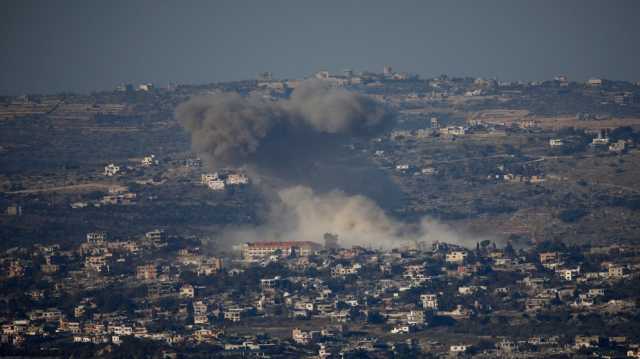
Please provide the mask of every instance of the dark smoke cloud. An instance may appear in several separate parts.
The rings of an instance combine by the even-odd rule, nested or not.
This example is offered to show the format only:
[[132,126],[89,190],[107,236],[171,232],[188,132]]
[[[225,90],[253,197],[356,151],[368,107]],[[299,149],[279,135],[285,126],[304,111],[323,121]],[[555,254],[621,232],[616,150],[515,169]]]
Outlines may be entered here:
[[197,96],[178,106],[176,116],[179,122],[191,132],[193,149],[202,155],[207,162],[215,167],[277,162],[285,160],[302,160],[291,156],[300,155],[303,162],[338,144],[341,137],[370,135],[377,132],[386,124],[389,117],[384,107],[369,97],[341,89],[331,87],[321,81],[309,80],[303,82],[294,90],[289,99],[276,102],[254,97],[245,97],[232,93],[226,93]]

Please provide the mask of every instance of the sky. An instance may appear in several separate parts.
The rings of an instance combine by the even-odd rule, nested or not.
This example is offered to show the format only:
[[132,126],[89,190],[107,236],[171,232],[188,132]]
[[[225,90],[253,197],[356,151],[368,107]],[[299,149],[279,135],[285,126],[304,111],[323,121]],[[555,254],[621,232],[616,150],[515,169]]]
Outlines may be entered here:
[[338,73],[345,69],[381,72],[386,63],[395,70],[433,77],[441,74],[528,81],[550,79],[562,73],[579,82],[591,77],[635,81],[640,81],[640,1],[545,0],[461,1],[346,0],[200,1],[144,1],[140,0],[82,1],[69,0],[53,1],[5,0],[0,15],[0,94],[8,95],[109,90],[121,83],[196,84],[255,78],[259,72],[271,71],[276,78],[302,78],[320,70]]

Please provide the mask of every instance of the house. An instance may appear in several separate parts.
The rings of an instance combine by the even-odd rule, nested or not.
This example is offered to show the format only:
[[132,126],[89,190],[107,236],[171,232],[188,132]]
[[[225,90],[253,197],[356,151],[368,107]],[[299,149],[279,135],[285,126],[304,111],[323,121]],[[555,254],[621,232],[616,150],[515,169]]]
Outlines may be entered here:
[[449,127],[441,128],[440,130],[440,134],[444,135],[455,136],[461,136],[465,135],[465,128],[460,126],[447,126]]
[[229,174],[226,179],[226,184],[231,186],[236,185],[244,185],[249,183],[249,180],[247,176],[243,174]]
[[249,308],[231,307],[233,308],[229,308],[224,311],[224,319],[233,322],[237,322],[241,321],[241,319],[247,315],[249,311]]
[[225,182],[219,177],[218,173],[204,173],[206,174],[201,174],[201,184],[205,185],[206,186],[210,189],[214,191],[221,191],[225,189]]
[[253,260],[257,258],[262,258],[277,254],[284,257],[288,257],[296,254],[302,256],[308,256],[320,250],[322,246],[314,242],[306,241],[287,241],[285,242],[252,242],[244,244],[242,248],[242,255],[245,260]]
[[181,298],[194,298],[195,294],[195,289],[192,285],[188,284],[184,284],[180,289],[179,293]]
[[575,269],[558,269],[556,272],[559,276],[562,279],[566,281],[572,281],[578,276],[580,272],[579,268]]
[[145,281],[155,280],[157,277],[157,267],[153,264],[149,264],[145,265],[137,266],[136,273],[136,279],[140,280]]
[[599,78],[590,78],[587,82],[588,85],[591,86],[600,86],[603,84],[603,80]]
[[626,151],[626,147],[627,143],[623,140],[618,140],[618,141],[614,143],[609,145],[609,151],[611,152],[618,153],[622,153]]
[[449,263],[463,263],[467,255],[467,252],[463,251],[452,251],[446,254],[445,262]]
[[454,319],[458,320],[465,319],[469,319],[473,313],[472,312],[471,310],[464,308],[460,305],[457,305],[456,308],[450,311],[440,311],[436,312],[437,315],[442,316],[448,316]]
[[208,314],[208,308],[206,304],[201,301],[197,301],[193,303],[193,310],[194,324],[207,324],[209,323]]
[[554,262],[559,260],[559,253],[557,252],[541,252],[543,253],[539,253],[539,257],[540,263],[544,264],[545,263]]
[[575,343],[574,347],[578,349],[583,348],[587,348],[598,347],[600,342],[600,338],[597,336],[576,336],[575,339]]
[[401,325],[403,326],[396,326],[394,327],[389,331],[393,334],[406,334],[410,333],[411,329],[410,326],[406,325]]
[[118,173],[120,172],[120,167],[112,163],[104,167],[104,175],[109,177],[114,176]]
[[626,273],[626,269],[624,266],[616,265],[610,265],[608,269],[608,278],[611,279],[620,279],[624,277]]
[[263,290],[267,290],[279,288],[285,281],[280,276],[276,276],[273,278],[265,278],[260,280],[260,285]]
[[357,274],[361,266],[359,263],[355,263],[350,266],[344,266],[341,264],[336,265],[336,266],[331,269],[331,273],[333,277],[342,277],[350,275]]
[[425,323],[425,313],[422,311],[413,310],[408,313],[407,314],[406,320],[407,324],[412,325],[424,325]]
[[551,298],[543,297],[534,297],[532,298],[528,298],[525,302],[525,310],[528,311],[533,311],[533,312],[541,310],[549,306],[552,300]]
[[464,296],[468,295],[472,295],[479,291],[480,290],[486,290],[486,287],[482,286],[462,286],[458,287],[458,292],[459,294]]
[[451,345],[449,351],[450,353],[454,353],[455,354],[467,352],[470,348],[470,346],[468,345]]
[[159,161],[155,159],[155,155],[151,154],[151,155],[146,156],[142,159],[141,164],[144,167],[150,167],[159,163]]
[[215,191],[223,191],[225,188],[225,183],[224,181],[220,179],[215,179],[217,180],[212,180],[207,182],[206,184],[209,189]]
[[605,289],[603,288],[590,288],[588,291],[587,295],[591,297],[605,296]]
[[592,139],[592,145],[595,146],[604,146],[609,145],[609,139],[608,137],[604,137],[599,133],[598,132],[598,136]]
[[316,342],[321,336],[321,331],[305,331],[299,328],[294,328],[292,331],[292,337],[293,341],[299,344],[306,345]]
[[552,147],[560,147],[564,145],[564,143],[562,139],[554,138],[549,140],[549,145]]

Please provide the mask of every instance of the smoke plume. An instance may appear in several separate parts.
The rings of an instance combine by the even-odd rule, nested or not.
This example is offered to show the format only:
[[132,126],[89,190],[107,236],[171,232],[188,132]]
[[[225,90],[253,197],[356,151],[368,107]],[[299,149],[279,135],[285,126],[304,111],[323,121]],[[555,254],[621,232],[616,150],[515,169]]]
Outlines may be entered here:
[[255,97],[243,97],[238,94],[228,93],[206,95],[195,97],[177,107],[176,116],[179,122],[191,133],[193,149],[202,155],[209,164],[215,167],[253,165],[267,167],[275,163],[281,163],[285,160],[293,161],[302,158],[306,160],[316,158],[328,147],[336,145],[336,140],[344,136],[360,136],[374,133],[384,126],[388,116],[383,106],[368,97],[344,90],[330,87],[320,81],[309,80],[303,82],[294,90],[289,99],[276,102]]
[[290,240],[302,240],[319,241],[325,233],[333,233],[339,236],[341,245],[351,246],[356,245],[377,248],[391,248],[418,242],[432,242],[436,240],[472,246],[461,236],[452,232],[448,227],[425,218],[417,223],[405,223],[391,218],[372,200],[360,195],[350,196],[338,191],[334,191],[323,194],[317,194],[311,188],[296,186],[278,191],[278,197],[282,200],[274,205],[265,224],[255,227],[228,229],[223,236],[226,242],[233,243],[267,240],[273,241]]
[[389,208],[401,201],[402,193],[386,174],[374,167],[362,163],[362,158],[351,158],[344,145],[357,138],[367,138],[384,130],[390,122],[390,115],[382,105],[366,96],[327,86],[323,81],[303,81],[287,99],[276,101],[230,93],[194,97],[176,108],[176,118],[191,134],[193,148],[213,169],[228,166],[245,168],[254,176],[279,179],[276,186],[262,186],[271,206],[261,226],[244,228],[229,228],[221,235],[225,245],[264,240],[305,240],[318,241],[328,232],[338,234],[342,244],[378,247],[392,247],[415,241],[442,240],[462,244],[463,239],[447,230],[443,225],[424,219],[417,223],[405,223],[389,217],[379,204]]

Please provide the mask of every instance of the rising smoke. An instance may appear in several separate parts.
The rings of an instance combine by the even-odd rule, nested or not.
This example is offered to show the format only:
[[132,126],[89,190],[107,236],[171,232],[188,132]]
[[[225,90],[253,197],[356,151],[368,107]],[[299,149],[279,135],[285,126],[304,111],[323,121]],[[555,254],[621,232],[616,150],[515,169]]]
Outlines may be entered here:
[[354,172],[355,163],[343,163],[344,145],[355,138],[368,138],[381,132],[389,125],[391,116],[384,106],[368,97],[342,89],[331,87],[320,81],[310,80],[301,83],[286,100],[274,101],[231,93],[214,94],[195,97],[177,107],[176,118],[191,134],[193,148],[213,169],[228,166],[245,168],[255,176],[279,178],[281,186],[265,190],[272,203],[264,224],[256,227],[227,229],[223,236],[224,245],[262,240],[306,240],[319,241],[326,232],[338,234],[343,245],[370,245],[374,247],[392,247],[405,244],[409,241],[423,241],[442,240],[462,244],[462,238],[453,234],[442,225],[424,219],[418,223],[404,223],[391,218],[377,203],[390,203],[389,199],[398,199],[402,194],[388,178],[372,171]]
[[[252,165],[270,165],[301,154],[313,158],[322,156],[322,151],[328,146],[335,146],[336,140],[345,136],[362,136],[376,133],[388,122],[389,116],[384,107],[370,98],[344,90],[330,87],[320,81],[309,80],[303,82],[294,90],[289,99],[276,102],[256,97],[244,97],[234,93],[227,93],[198,96],[178,106],[176,116],[180,123],[191,133],[193,149],[202,155],[209,164],[216,167]],[[294,161],[286,165],[295,165]]]
[[375,202],[361,195],[349,196],[339,191],[317,194],[312,189],[301,186],[295,186],[278,191],[278,196],[281,201],[273,207],[265,223],[259,226],[250,228],[236,228],[225,231],[225,238],[231,243],[242,243],[248,241],[304,240],[317,241],[323,238],[324,233],[338,234],[342,244],[378,248],[392,248],[416,242],[426,242],[441,241],[466,245],[473,244],[462,236],[454,233],[446,226],[426,218],[416,223],[408,223],[395,220],[386,214]]

